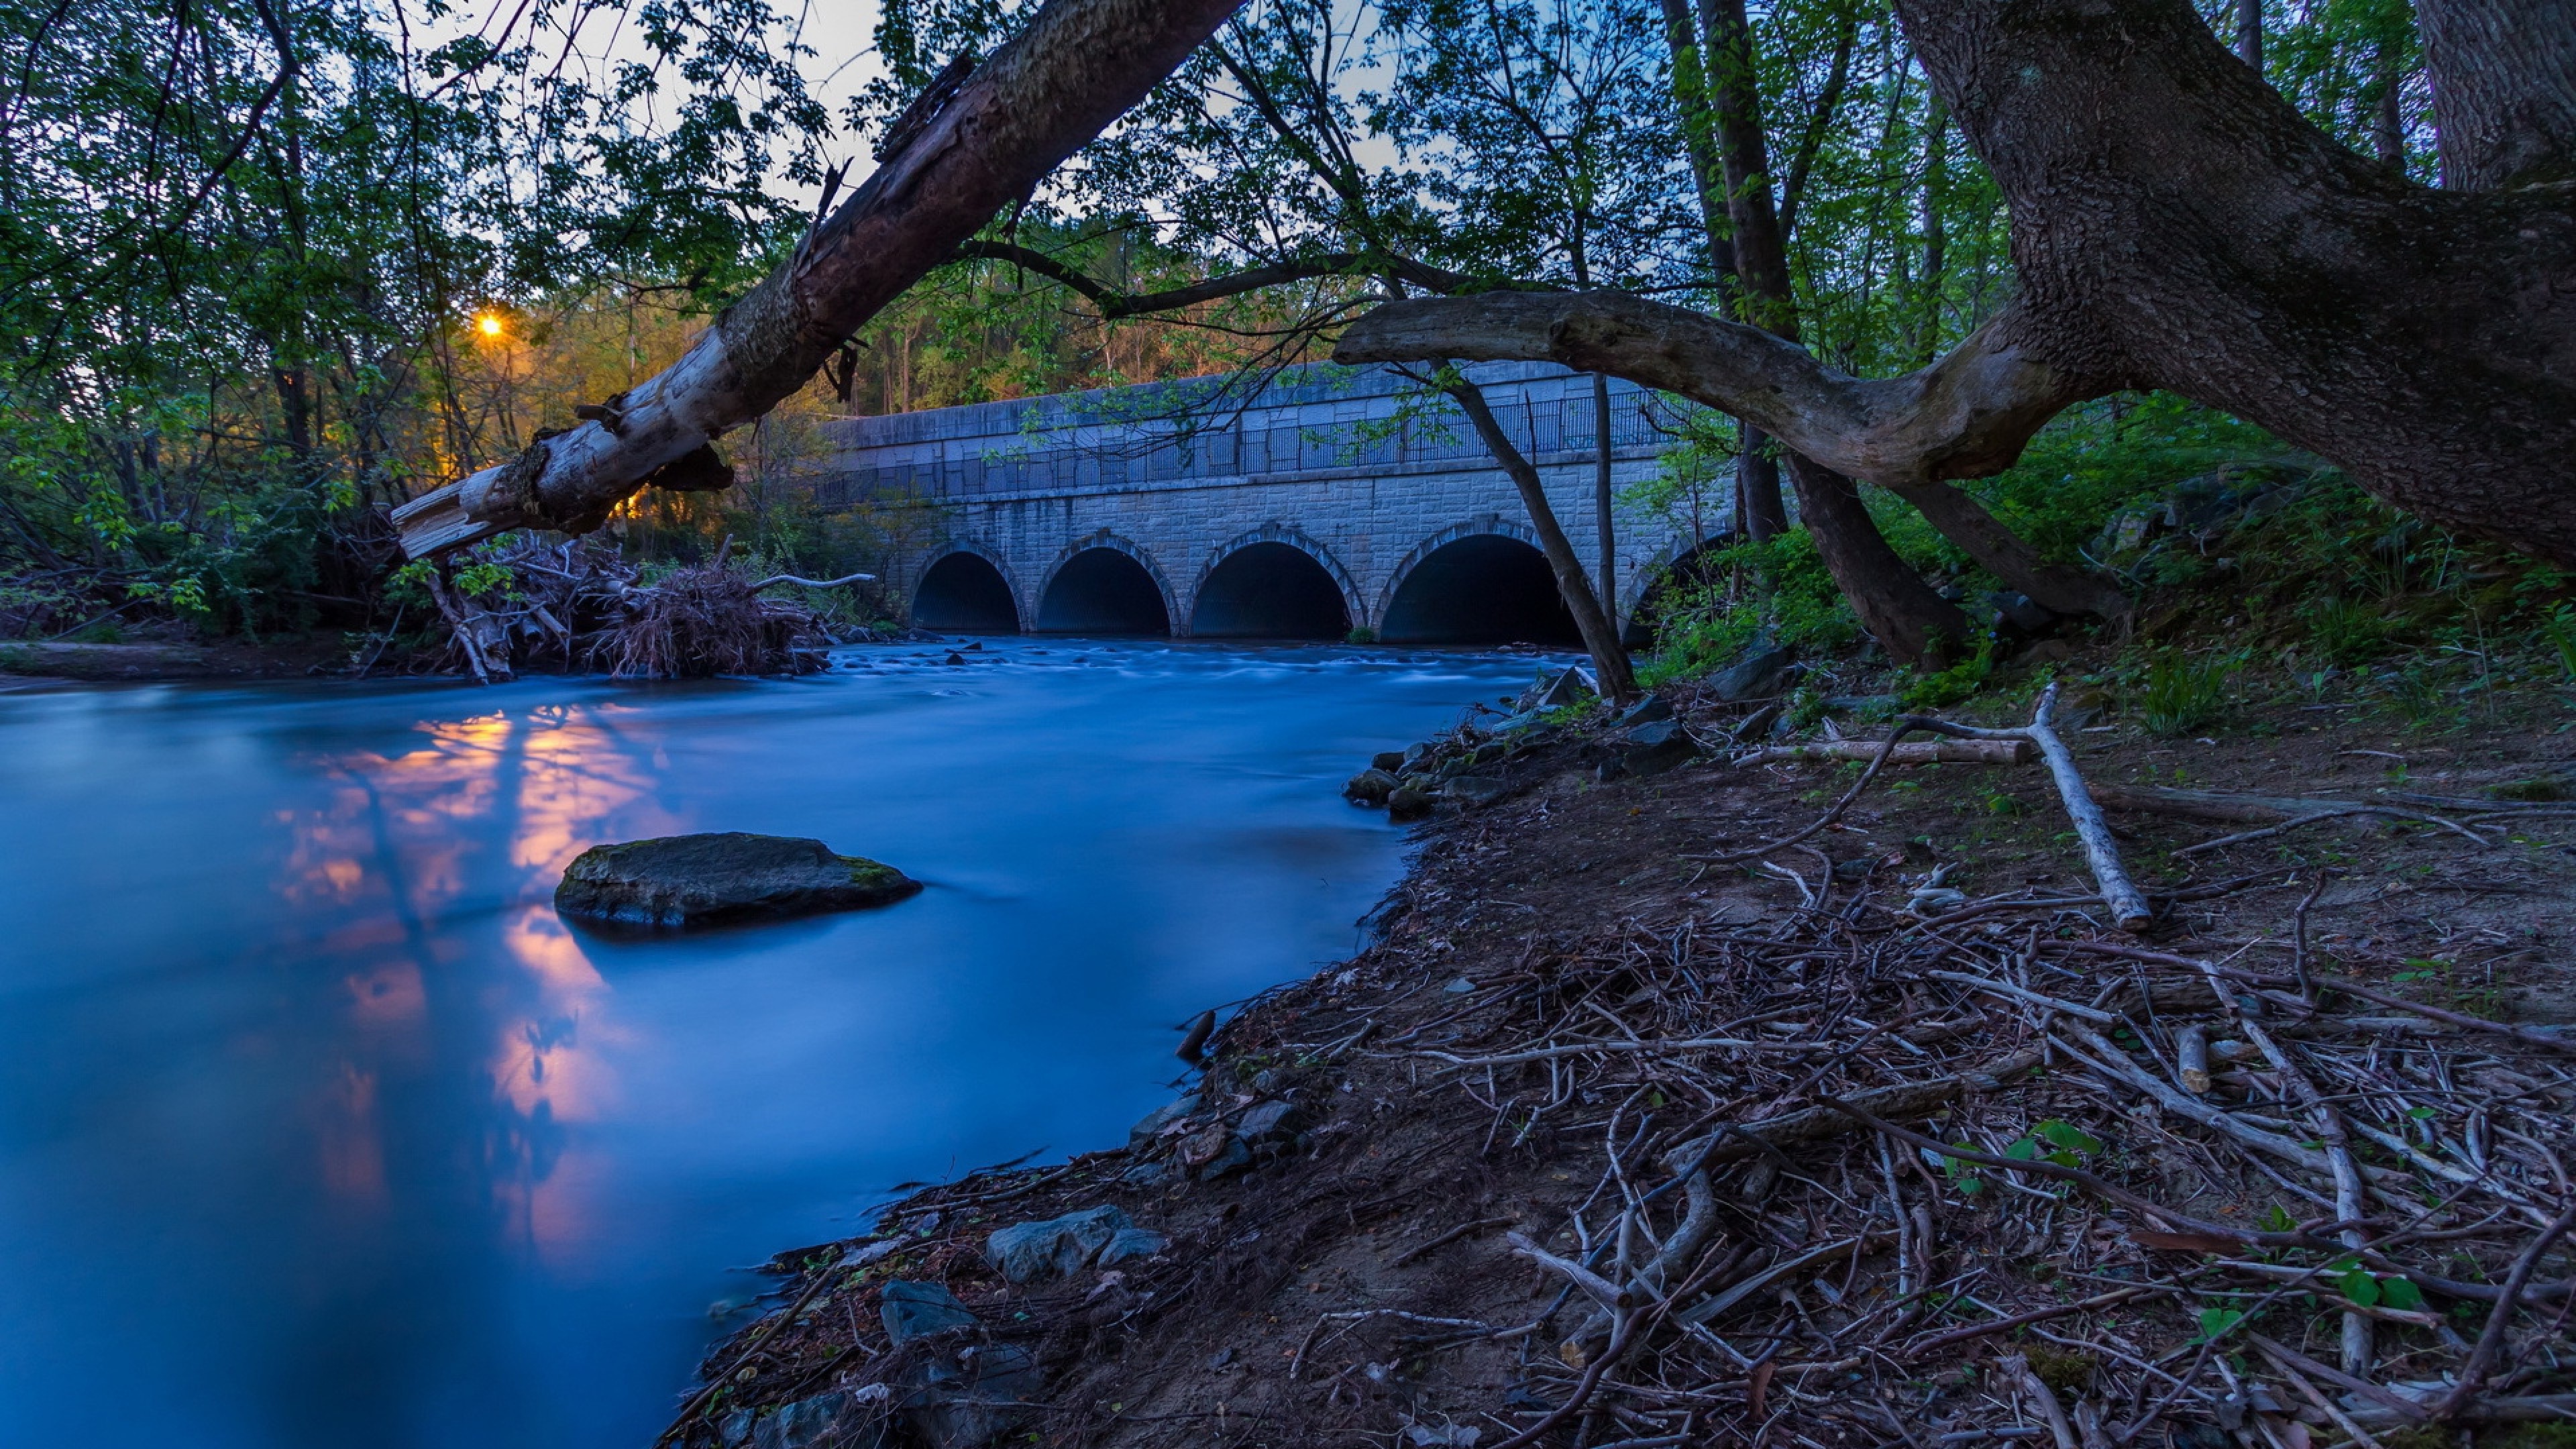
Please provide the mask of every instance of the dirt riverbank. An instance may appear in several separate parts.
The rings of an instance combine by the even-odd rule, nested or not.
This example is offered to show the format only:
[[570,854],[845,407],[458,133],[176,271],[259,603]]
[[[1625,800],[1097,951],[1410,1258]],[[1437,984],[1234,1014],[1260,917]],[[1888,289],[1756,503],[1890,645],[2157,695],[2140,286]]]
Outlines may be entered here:
[[[2576,1018],[2567,944],[2576,932],[2576,765],[2555,694],[2497,702],[2473,731],[2414,733],[2360,710],[2276,706],[2205,739],[2158,740],[2116,716],[2067,735],[2097,794],[2155,808],[2111,815],[2158,919],[2136,936],[2110,929],[2044,769],[2035,764],[1890,767],[1830,830],[1760,858],[1741,858],[1818,820],[1860,765],[1697,761],[1659,775],[1600,779],[1620,740],[1572,728],[1478,765],[1477,806],[1442,806],[1369,951],[1228,1019],[1197,1090],[1115,1149],[926,1190],[893,1206],[871,1236],[780,1255],[782,1306],[717,1346],[667,1443],[714,1444],[1450,1445],[1887,1444],[2224,1445],[2558,1443],[2576,1372],[2565,1350],[2576,1055],[2549,1028]],[[1681,698],[1683,721],[1717,743],[1747,708]],[[2280,827],[2283,797],[2336,801],[2344,813]],[[991,1234],[1075,1213],[1070,1223],[1023,1231],[1006,1277]]]

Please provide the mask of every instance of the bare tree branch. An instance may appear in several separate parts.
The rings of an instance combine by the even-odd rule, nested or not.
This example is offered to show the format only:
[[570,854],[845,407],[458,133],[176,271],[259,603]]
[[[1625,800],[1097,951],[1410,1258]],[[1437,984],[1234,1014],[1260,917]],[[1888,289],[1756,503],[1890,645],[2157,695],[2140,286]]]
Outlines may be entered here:
[[1860,379],[1827,366],[1802,347],[1756,328],[1619,292],[1572,294],[1493,293],[1461,298],[1410,299],[1383,304],[1354,323],[1336,348],[1335,360],[1350,364],[1434,359],[1554,361],[1579,370],[1604,372],[1687,397],[1746,419],[1806,457],[1844,474],[1900,490],[1945,479],[1988,476],[2010,465],[2040,426],[2068,405],[2115,389],[2110,380],[2070,377],[2027,352],[2014,337],[2019,310],[2008,309],[1928,368],[1889,380]]

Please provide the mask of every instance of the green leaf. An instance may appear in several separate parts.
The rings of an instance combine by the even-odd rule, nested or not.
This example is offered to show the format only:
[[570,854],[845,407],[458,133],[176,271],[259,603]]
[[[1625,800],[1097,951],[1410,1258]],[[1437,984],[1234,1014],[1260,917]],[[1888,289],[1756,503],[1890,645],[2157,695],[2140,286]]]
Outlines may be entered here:
[[2034,1159],[2038,1152],[2038,1144],[2032,1137],[2024,1136],[2006,1147],[2002,1155],[2014,1161],[2028,1161]]
[[2037,1133],[2055,1146],[2075,1153],[2094,1154],[2102,1151],[2102,1143],[2064,1120],[2050,1119],[2038,1124]]
[[2401,1276],[2388,1276],[2376,1281],[2381,1296],[2380,1301],[2387,1307],[2403,1311],[2420,1311],[2425,1301],[2420,1289],[2411,1280]]
[[2203,1343],[2214,1342],[2245,1321],[2246,1316],[2242,1311],[2214,1306],[2201,1309],[2198,1318],[2200,1332],[2194,1341]]
[[2418,1106],[2409,1109],[2406,1114],[2410,1118],[2417,1121],[2425,1121],[2433,1119],[2437,1114],[2434,1108],[2427,1106]]
[[2353,1302],[2365,1307],[2377,1306],[2381,1300],[2381,1285],[2373,1275],[2361,1270],[2344,1274],[2338,1281],[2338,1285],[2344,1296]]

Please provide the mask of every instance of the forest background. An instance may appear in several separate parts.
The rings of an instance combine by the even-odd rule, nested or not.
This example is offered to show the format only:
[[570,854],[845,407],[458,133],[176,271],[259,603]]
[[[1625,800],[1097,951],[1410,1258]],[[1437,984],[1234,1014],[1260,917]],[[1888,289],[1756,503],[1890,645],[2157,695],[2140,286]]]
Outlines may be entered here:
[[[864,172],[886,122],[955,55],[989,48],[1025,10],[981,0],[899,0],[877,16],[870,50],[827,69],[802,13],[758,0],[510,0],[482,14],[395,3],[55,1],[0,10],[0,637],[105,639],[152,618],[216,633],[346,632],[355,652],[389,629],[410,588],[384,510],[524,447],[537,431],[655,371],[796,245],[840,176]],[[1877,376],[1924,364],[1993,314],[2015,288],[2000,198],[1939,108],[1884,2],[1707,0],[1258,0],[1113,131],[868,327],[799,397],[724,446],[741,482],[722,495],[643,494],[611,526],[637,559],[692,560],[731,536],[774,564],[822,577],[868,565],[908,523],[900,505],[825,512],[812,502],[828,419],[1228,371],[1250,375],[1323,355],[1340,323],[1412,269],[1444,287],[1611,287],[1743,316],[1757,306],[1733,253],[1748,190],[1772,210],[1802,339],[1836,367]],[[2113,570],[2133,593],[2248,581],[2317,662],[2355,667],[2402,643],[2477,651],[2499,630],[2551,642],[2576,674],[2560,576],[2397,516],[2246,424],[2167,396],[2125,394],[2060,417],[2013,470],[1969,488],[2051,560]],[[2244,0],[2207,12],[2210,25],[2318,126],[2383,165],[2435,179],[2423,56],[2406,0]],[[1821,647],[1856,643],[1859,628],[1796,529],[1733,549],[1691,601],[1667,606],[1667,673],[1728,658],[1758,634]],[[1701,520],[1724,517],[1769,450],[1722,417],[1658,408],[1674,449],[1640,502]],[[1900,501],[1869,488],[1869,509],[1904,560],[1962,600],[1995,588]],[[2143,549],[2143,521],[2209,498],[2264,497],[2259,540]],[[1747,174],[1717,164],[1748,126],[1768,149]],[[1972,687],[1995,658],[1987,645],[1933,690]],[[1732,86],[1748,107],[1723,138],[1708,123]]]

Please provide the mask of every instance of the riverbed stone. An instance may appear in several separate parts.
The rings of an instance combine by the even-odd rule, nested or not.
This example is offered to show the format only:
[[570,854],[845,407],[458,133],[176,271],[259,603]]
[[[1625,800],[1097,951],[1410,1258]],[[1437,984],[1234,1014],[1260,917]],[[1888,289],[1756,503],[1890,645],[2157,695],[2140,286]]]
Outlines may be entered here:
[[897,1347],[931,1335],[973,1326],[979,1321],[949,1290],[939,1284],[906,1280],[887,1281],[880,1295],[880,1319],[892,1346]]
[[1764,697],[1775,693],[1795,663],[1794,651],[1785,647],[1758,648],[1738,662],[1712,676],[1709,681],[1709,690],[1719,700],[1729,702]]
[[987,1239],[986,1258],[1013,1284],[1027,1284],[1075,1274],[1093,1263],[1121,1232],[1135,1227],[1124,1211],[1113,1205],[1104,1205],[1041,1221],[1024,1222],[995,1231]]
[[1697,746],[1678,721],[1666,719],[1641,725],[1628,732],[1626,748],[1620,760],[1628,772],[1639,775],[1655,775],[1672,769],[1697,755]]
[[757,1420],[750,1436],[751,1449],[877,1449],[886,1440],[882,1409],[871,1410],[848,1391],[836,1390],[786,1404]]
[[1189,1118],[1197,1106],[1196,1098],[1181,1098],[1157,1108],[1148,1114],[1130,1129],[1129,1150],[1140,1153],[1151,1149],[1165,1134],[1166,1129]]
[[1239,1136],[1228,1135],[1219,1154],[1198,1169],[1197,1177],[1200,1182],[1212,1182],[1250,1165],[1253,1160],[1252,1148]]
[[1660,695],[1649,693],[1617,717],[1613,724],[1618,728],[1625,728],[1672,719],[1674,712],[1672,705]]
[[994,1440],[1026,1416],[1023,1405],[1036,1399],[1043,1386],[1043,1372],[1028,1349],[1009,1344],[974,1345],[927,1363],[914,1375],[903,1401],[913,1428],[934,1449],[978,1449]]
[[1559,671],[1543,672],[1535,684],[1515,702],[1523,712],[1545,711],[1574,705],[1591,696],[1595,691],[1589,678],[1579,667],[1569,666]]
[[1354,803],[1366,806],[1382,806],[1400,785],[1399,778],[1385,769],[1372,767],[1349,780],[1343,790],[1344,795]]
[[1290,1102],[1274,1099],[1256,1103],[1245,1111],[1235,1128],[1236,1135],[1250,1143],[1259,1144],[1272,1138],[1286,1136],[1294,1129],[1295,1106]]
[[1127,1227],[1118,1231],[1102,1249],[1094,1261],[1096,1266],[1105,1268],[1129,1259],[1146,1258],[1161,1253],[1170,1247],[1171,1241],[1167,1235],[1140,1227]]
[[1510,785],[1504,780],[1495,776],[1471,773],[1455,777],[1445,788],[1445,793],[1467,804],[1480,807],[1493,803],[1508,792]]
[[1390,773],[1398,772],[1404,767],[1405,756],[1403,751],[1380,751],[1373,756],[1371,763],[1373,769]]
[[1427,791],[1409,786],[1394,791],[1388,798],[1389,819],[1400,822],[1424,819],[1432,813],[1433,799]]
[[572,861],[554,893],[557,911],[566,917],[654,926],[682,926],[727,919],[800,914],[886,905],[919,892],[923,886],[892,867],[865,858],[835,854],[820,840],[734,832],[713,832],[594,846]]

